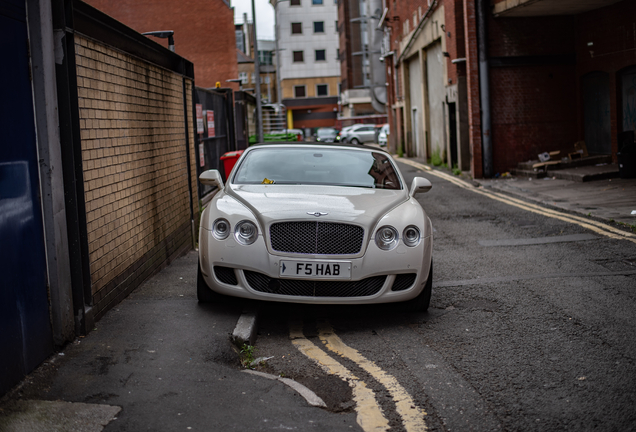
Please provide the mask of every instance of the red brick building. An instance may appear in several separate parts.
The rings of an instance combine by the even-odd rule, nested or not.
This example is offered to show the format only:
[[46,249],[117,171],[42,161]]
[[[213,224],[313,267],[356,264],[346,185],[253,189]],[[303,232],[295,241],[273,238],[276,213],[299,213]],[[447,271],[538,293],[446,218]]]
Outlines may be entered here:
[[[508,171],[522,161],[536,158],[538,153],[554,150],[571,151],[575,142],[585,140],[589,153],[612,155],[614,161],[620,148],[619,140],[623,132],[636,130],[636,2],[629,0],[592,0],[584,2],[563,2],[551,0],[387,0],[384,25],[388,48],[384,52],[389,90],[388,113],[392,131],[390,144],[412,156],[429,158],[436,153],[448,163],[470,171],[475,178]],[[480,71],[478,7],[483,4],[485,20],[484,66]],[[489,102],[490,128],[483,126],[484,113]],[[489,89],[479,82],[485,76]]]
[[[234,11],[229,2],[222,0],[212,0],[204,2],[193,0],[87,0],[88,3],[128,26],[141,33],[162,30],[174,30],[175,52],[194,63],[196,86],[209,88],[220,82],[222,87],[239,88],[237,83],[230,83],[226,80],[238,78],[238,69],[236,53],[236,40],[234,22]],[[152,39],[167,47],[168,39]]]

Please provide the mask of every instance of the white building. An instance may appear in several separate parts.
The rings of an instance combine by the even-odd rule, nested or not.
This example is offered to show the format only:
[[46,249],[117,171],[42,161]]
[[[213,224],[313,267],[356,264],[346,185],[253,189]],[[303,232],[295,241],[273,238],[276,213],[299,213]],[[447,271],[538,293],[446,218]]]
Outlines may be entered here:
[[288,128],[314,128],[324,126],[333,126],[337,118],[337,112],[340,76],[339,53],[338,49],[337,0],[269,0],[275,9],[276,19],[276,35],[278,39],[279,72],[281,83],[282,101],[287,109]]

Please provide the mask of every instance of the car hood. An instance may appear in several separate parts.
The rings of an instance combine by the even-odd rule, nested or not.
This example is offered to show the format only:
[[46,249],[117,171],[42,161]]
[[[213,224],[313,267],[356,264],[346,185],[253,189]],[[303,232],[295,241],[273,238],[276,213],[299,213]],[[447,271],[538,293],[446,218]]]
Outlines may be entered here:
[[[275,220],[313,220],[354,223],[362,226],[371,227],[375,225],[378,220],[394,207],[408,200],[408,192],[404,190],[393,190],[330,186],[265,185],[231,185],[225,192],[250,209],[263,225],[267,226]],[[318,212],[320,216],[312,215]]]

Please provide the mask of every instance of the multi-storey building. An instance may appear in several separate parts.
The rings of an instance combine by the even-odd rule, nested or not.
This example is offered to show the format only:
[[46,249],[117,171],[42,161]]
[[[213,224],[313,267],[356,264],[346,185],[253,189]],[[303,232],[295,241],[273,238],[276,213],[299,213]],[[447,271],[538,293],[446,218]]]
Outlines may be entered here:
[[269,0],[275,9],[276,21],[276,35],[278,39],[279,71],[282,101],[286,108],[289,128],[312,128],[335,125],[337,117],[340,76],[340,67],[338,58],[337,3],[333,0],[291,0],[287,1]]
[[383,13],[382,0],[341,0],[338,5],[340,49],[339,53],[341,68],[341,106],[340,119],[344,125],[356,122],[371,122],[382,123],[386,122],[386,88],[385,69],[382,63],[381,50],[381,45],[383,41],[383,30],[377,27]]

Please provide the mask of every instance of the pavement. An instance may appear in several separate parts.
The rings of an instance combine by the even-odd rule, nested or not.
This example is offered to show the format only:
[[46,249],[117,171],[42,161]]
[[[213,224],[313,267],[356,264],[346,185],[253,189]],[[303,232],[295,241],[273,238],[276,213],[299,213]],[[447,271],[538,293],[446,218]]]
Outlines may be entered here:
[[143,284],[107,313],[87,336],[78,338],[51,357],[0,400],[0,432],[63,431],[93,432],[106,431],[204,431],[293,430],[358,431],[355,412],[334,409],[301,384],[288,378],[261,373],[255,374],[241,364],[239,350],[232,342],[238,322],[245,321],[244,311],[251,308],[251,302],[240,299],[228,299],[224,303],[198,304],[196,296],[197,266],[198,252],[190,251]]
[[[472,179],[465,173],[458,177],[478,187],[502,193],[547,207],[596,219],[609,224],[636,232],[636,178],[625,179],[617,177],[592,180],[582,180],[582,178],[589,179],[591,173],[598,174],[602,170],[612,170],[613,166],[609,163],[605,168],[597,166],[572,168],[568,170],[559,170],[563,178],[559,178],[555,175],[537,179],[532,177],[514,176],[509,175],[495,179]],[[410,159],[433,169],[450,174],[450,170],[429,165],[422,160],[414,158]]]

